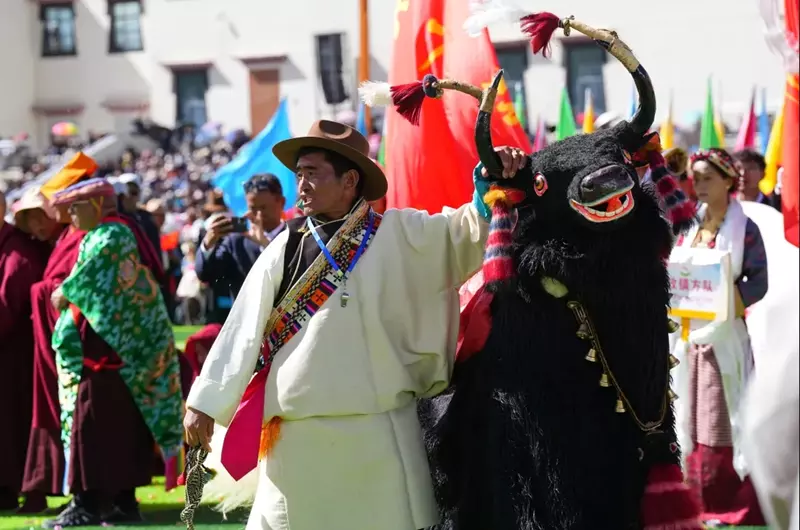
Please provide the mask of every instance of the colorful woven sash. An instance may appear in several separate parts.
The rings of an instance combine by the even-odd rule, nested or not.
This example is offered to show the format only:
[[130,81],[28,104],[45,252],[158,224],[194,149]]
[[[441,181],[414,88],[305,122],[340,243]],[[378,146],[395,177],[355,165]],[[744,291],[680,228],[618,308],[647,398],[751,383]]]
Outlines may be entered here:
[[[221,462],[231,476],[238,481],[257,466],[259,459],[267,455],[279,436],[280,418],[273,418],[268,422],[264,423],[264,407],[266,396],[266,383],[272,362],[278,351],[294,337],[343,283],[343,277],[334,270],[322,252],[308,269],[287,293],[273,311],[265,328],[263,347],[264,367],[256,373],[250,381],[229,427],[222,447]],[[352,213],[327,244],[328,251],[342,268],[352,261],[363,239],[367,237],[367,248],[371,242],[380,224],[381,218],[378,214],[372,213],[373,222],[369,223],[370,207],[363,201]]]

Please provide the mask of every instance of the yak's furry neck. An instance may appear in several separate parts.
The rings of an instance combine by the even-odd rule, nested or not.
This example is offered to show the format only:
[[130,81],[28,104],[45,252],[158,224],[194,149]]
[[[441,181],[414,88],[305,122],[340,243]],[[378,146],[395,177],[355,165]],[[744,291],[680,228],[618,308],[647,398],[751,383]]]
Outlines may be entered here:
[[[669,303],[669,284],[666,263],[673,240],[668,223],[664,220],[651,188],[647,186],[636,189],[637,208],[619,229],[596,231],[570,223],[555,223],[542,226],[533,215],[522,216],[516,230],[513,249],[518,277],[514,287],[523,299],[530,300],[533,295],[542,291],[541,278],[550,277],[561,281],[570,290],[564,301],[576,300],[582,303],[596,326],[600,340],[612,369],[623,384],[628,380],[629,397],[634,404],[654,403],[653,394],[663,392],[663,386],[645,388],[630,379],[654,381],[662,374],[666,378],[666,368],[663,357],[651,356],[651,364],[638,359],[620,358],[621,352],[640,351],[643,347],[652,352],[662,350],[665,342],[666,309]],[[644,407],[650,418],[659,412],[651,407]],[[641,344],[642,337],[651,337],[650,345]]]

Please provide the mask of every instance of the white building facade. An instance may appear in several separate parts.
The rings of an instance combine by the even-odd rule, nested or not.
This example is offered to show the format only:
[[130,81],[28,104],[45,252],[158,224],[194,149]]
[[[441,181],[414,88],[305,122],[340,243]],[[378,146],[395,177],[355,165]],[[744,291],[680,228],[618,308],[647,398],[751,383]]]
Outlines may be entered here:
[[[333,117],[346,108],[354,111],[359,40],[359,0],[4,0],[0,2],[0,138],[27,131],[37,147],[48,142],[51,125],[59,121],[73,121],[83,133],[112,131],[126,127],[133,117],[147,117],[167,127],[182,121],[223,123],[226,129],[261,130],[283,97],[287,98],[293,133],[302,135],[316,118]],[[729,127],[735,128],[750,99],[754,83],[766,89],[772,111],[782,102],[784,75],[780,61],[766,46],[756,0],[673,0],[668,3],[643,4],[635,0],[592,1],[529,0],[533,10],[550,10],[562,16],[573,14],[590,25],[615,29],[635,52],[653,78],[660,104],[657,122],[664,118],[672,93],[673,115],[677,123],[692,121],[703,108],[709,75]],[[593,44],[575,38],[554,40],[551,58],[533,57],[516,27],[500,27],[491,32],[510,87],[523,87],[530,122],[538,115],[551,122],[556,119],[561,88],[567,85],[577,111],[581,109],[585,87],[592,88],[596,114],[608,109],[626,115],[631,104],[632,82],[623,68]],[[395,0],[370,0],[371,78],[385,81],[392,55]],[[330,54],[341,56],[341,85],[338,81],[336,64],[329,63]],[[328,46],[318,54],[320,35]],[[329,90],[326,98],[322,77]]]

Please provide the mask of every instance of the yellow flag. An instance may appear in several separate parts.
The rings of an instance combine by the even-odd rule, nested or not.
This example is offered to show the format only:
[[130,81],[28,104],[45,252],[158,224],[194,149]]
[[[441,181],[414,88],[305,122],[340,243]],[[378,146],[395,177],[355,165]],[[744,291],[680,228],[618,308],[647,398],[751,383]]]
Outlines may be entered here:
[[718,102],[714,106],[715,110],[714,119],[714,127],[720,143],[719,147],[724,149],[725,145],[725,131],[724,124],[722,119],[720,110],[722,106],[722,99],[721,90],[719,90],[718,93],[720,97]]
[[765,194],[771,194],[777,184],[777,179],[778,169],[781,163],[783,128],[783,120],[784,110],[783,104],[775,118],[770,134],[769,140],[765,156],[765,161],[766,165],[764,175],[759,184],[760,191]]
[[659,134],[662,150],[670,149],[674,147],[674,133],[672,96],[670,98],[668,112],[667,116],[661,125]]
[[592,98],[591,89],[587,87],[585,93],[585,104],[583,116],[583,133],[590,133],[594,132],[595,112],[594,114],[593,102]]

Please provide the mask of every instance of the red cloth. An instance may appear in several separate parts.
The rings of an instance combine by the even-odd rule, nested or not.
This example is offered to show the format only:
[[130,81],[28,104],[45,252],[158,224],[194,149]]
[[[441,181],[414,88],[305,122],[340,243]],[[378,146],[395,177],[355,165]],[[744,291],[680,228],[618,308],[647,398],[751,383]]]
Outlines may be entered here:
[[[386,112],[386,164],[388,185],[386,208],[412,207],[438,213],[444,206],[457,207],[470,201],[473,193],[472,173],[478,158],[473,138],[478,105],[474,99],[462,93],[446,91],[442,100],[425,99],[419,124],[416,128],[391,108]],[[388,81],[393,85],[405,84],[419,80],[429,73],[441,78],[447,77],[479,86],[487,85],[499,68],[494,48],[486,31],[480,38],[472,38],[460,29],[469,14],[469,1],[429,0],[403,3],[395,18],[396,30],[395,49],[409,51],[394,54]],[[530,143],[517,118],[507,88],[503,82],[496,99],[492,130],[495,146],[516,146],[531,152]]]
[[86,233],[67,225],[59,237],[47,262],[42,280],[34,284],[30,290],[34,339],[33,388],[33,416],[23,486],[23,492],[37,492],[60,495],[63,483],[64,461],[60,436],[60,406],[58,398],[58,375],[51,343],[52,332],[59,315],[50,302],[51,293],[69,274],[77,260],[80,243]]
[[192,370],[193,374],[192,382],[200,373],[202,367],[205,355],[199,356],[198,347],[205,350],[205,354],[207,354],[219,334],[222,327],[222,324],[213,323],[205,326],[200,330],[189,337],[186,342],[184,355]]
[[153,246],[143,229],[134,218],[125,214],[119,213],[105,218],[102,222],[122,221],[133,233],[136,239],[141,263],[146,267],[151,270],[158,285],[165,285],[167,277],[163,268],[161,257],[158,252]]
[[650,468],[641,506],[641,520],[644,530],[703,530],[699,515],[700,510],[695,498],[685,483],[681,469],[678,464],[655,464]]
[[32,285],[40,280],[45,268],[46,259],[41,250],[27,235],[5,222],[0,228],[0,362],[3,368],[3,381],[0,385],[0,409],[6,429],[0,439],[0,454],[4,463],[0,467],[0,490],[6,489],[12,493],[21,492],[32,414],[33,333],[30,316],[31,312],[30,290]]
[[697,443],[687,460],[687,481],[700,502],[703,512],[701,517],[703,521],[718,520],[727,525],[742,526],[762,526],[766,525],[755,490],[748,476],[741,481],[733,466],[733,447],[711,447]]
[[[784,106],[784,122],[783,126],[782,159],[783,170],[781,195],[786,239],[795,246],[800,246],[800,102],[800,77],[796,74],[787,76]],[[793,41],[796,50],[799,34],[800,0],[786,0],[785,5],[787,37]]]
[[289,220],[298,217],[302,217],[303,213],[301,209],[295,206],[283,212],[283,216],[282,216],[284,220]]
[[458,341],[456,355],[456,362],[463,362],[483,348],[490,334],[492,321],[491,312],[491,302],[494,296],[482,285],[477,292],[470,299],[466,306],[461,310]]

